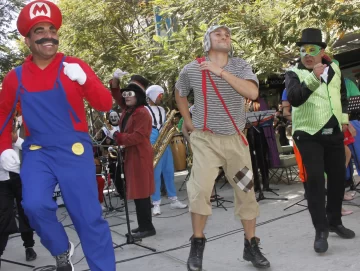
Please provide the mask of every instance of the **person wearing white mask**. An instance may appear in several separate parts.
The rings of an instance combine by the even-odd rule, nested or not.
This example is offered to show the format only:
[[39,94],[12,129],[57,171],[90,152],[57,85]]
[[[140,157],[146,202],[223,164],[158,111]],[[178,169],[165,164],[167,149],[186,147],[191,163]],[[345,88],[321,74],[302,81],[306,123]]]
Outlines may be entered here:
[[[10,234],[20,232],[25,250],[26,261],[32,261],[36,259],[37,255],[33,248],[35,242],[33,237],[34,233],[30,226],[21,204],[22,198],[22,187],[19,173],[20,171],[20,166],[19,151],[24,140],[19,135],[20,129],[17,129],[17,131],[13,132],[12,138],[13,142],[13,148],[18,156],[14,158],[10,164],[0,162],[0,257],[1,257],[5,249]],[[19,219],[19,229],[16,223],[14,209],[14,198],[16,201]],[[22,118],[21,116],[16,119],[17,121],[16,126],[20,128],[22,124]],[[0,262],[0,268],[1,266],[1,260]]]
[[[174,183],[174,167],[173,158],[171,150],[169,146],[167,146],[165,151],[154,170],[155,192],[152,196],[153,208],[153,216],[160,215],[161,213],[160,205],[161,203],[161,194],[160,190],[161,182],[161,173],[163,176],[168,196],[171,201],[170,208],[173,209],[182,209],[187,208],[187,205],[179,201],[177,197],[175,184]],[[152,146],[156,141],[162,128],[166,121],[166,113],[164,108],[159,105],[161,102],[164,90],[161,86],[157,85],[152,85],[146,90],[146,94],[148,99],[148,106],[146,106],[152,118],[152,132],[150,138]]]

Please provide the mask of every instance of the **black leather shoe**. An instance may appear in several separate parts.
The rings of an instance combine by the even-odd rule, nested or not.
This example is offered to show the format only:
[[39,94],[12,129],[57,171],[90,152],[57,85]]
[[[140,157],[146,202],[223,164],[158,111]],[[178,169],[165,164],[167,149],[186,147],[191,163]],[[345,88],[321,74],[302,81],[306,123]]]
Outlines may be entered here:
[[33,248],[26,248],[25,252],[26,256],[26,261],[32,261],[36,259],[37,257],[37,255]]
[[316,234],[314,244],[314,248],[315,252],[319,253],[323,253],[327,251],[328,249],[328,244],[327,240],[329,233],[328,231],[320,231],[316,230]]
[[[139,242],[143,240],[140,238],[136,238],[135,239],[134,234],[130,235],[133,237],[134,241],[135,242]],[[126,232],[125,237],[128,238],[128,233],[127,234]]]
[[206,239],[205,237],[201,238],[196,238],[192,237],[190,238],[191,244],[191,248],[189,256],[187,263],[187,267],[188,271],[201,271],[202,269],[203,254],[205,247]]
[[244,246],[243,259],[247,261],[251,261],[254,267],[261,268],[268,268],[270,267],[270,263],[263,255],[260,250],[256,237],[253,237],[250,241],[250,242],[246,239],[244,239]]
[[133,235],[134,239],[139,239],[139,238],[141,239],[152,236],[156,235],[156,231],[154,228],[154,230],[138,232],[134,234]]
[[342,225],[338,225],[336,226],[330,226],[330,232],[334,232],[335,233],[339,236],[345,239],[351,239],[355,237],[355,233],[351,230],[346,228]]
[[132,233],[136,233],[139,232],[139,228],[136,228],[131,230]]

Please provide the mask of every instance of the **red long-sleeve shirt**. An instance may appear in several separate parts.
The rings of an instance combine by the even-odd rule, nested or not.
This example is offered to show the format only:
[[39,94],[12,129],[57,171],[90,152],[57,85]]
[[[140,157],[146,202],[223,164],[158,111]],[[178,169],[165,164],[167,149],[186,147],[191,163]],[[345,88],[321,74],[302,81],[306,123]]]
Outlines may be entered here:
[[[87,79],[84,85],[79,85],[76,81],[72,81],[64,74],[63,69],[60,73],[60,79],[64,88],[69,103],[81,121],[78,124],[73,120],[74,131],[88,132],[88,127],[83,99],[86,99],[93,108],[100,111],[109,111],[112,107],[112,97],[110,91],[103,85],[94,72],[86,63],[79,59],[74,57],[66,57],[65,62],[70,63],[78,63],[87,75]],[[53,61],[42,71],[37,65],[32,62],[32,56],[27,57],[23,65],[22,76],[22,83],[26,90],[30,92],[35,92],[49,90],[53,88],[61,61],[64,55],[58,52]],[[3,81],[2,90],[0,93],[0,129],[4,124],[6,119],[11,112],[15,101],[16,91],[18,86],[18,82],[15,70],[13,70],[8,73]],[[10,120],[3,131],[0,136],[0,155],[4,150],[12,148],[11,130],[12,126],[12,120]],[[31,135],[26,127],[26,114],[23,118],[27,136]],[[47,118],[47,116],[44,116],[44,122],[53,120]],[[56,101],[49,101],[49,103],[56,103]]]

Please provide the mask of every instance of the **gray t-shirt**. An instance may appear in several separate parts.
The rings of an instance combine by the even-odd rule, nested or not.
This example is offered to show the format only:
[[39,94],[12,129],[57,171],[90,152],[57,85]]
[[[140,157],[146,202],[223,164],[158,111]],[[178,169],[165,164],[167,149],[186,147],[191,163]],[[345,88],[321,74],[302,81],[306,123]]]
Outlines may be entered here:
[[[193,123],[195,128],[202,130],[204,127],[204,98],[202,90],[202,73],[199,67],[199,63],[195,60],[184,67],[175,86],[181,97],[185,97],[189,95],[191,88],[194,92],[194,108],[192,114]],[[207,75],[206,77],[207,87],[207,127],[216,134],[231,135],[236,134],[237,132],[230,118],[226,112],[211,83]],[[210,72],[210,74],[239,130],[242,131],[244,128],[246,123],[245,116],[245,98],[237,92],[223,79]],[[227,71],[239,78],[249,80],[253,80],[258,85],[258,81],[257,76],[253,73],[250,65],[244,60],[240,58],[229,58],[228,64],[223,69]],[[206,61],[210,61],[207,57]]]

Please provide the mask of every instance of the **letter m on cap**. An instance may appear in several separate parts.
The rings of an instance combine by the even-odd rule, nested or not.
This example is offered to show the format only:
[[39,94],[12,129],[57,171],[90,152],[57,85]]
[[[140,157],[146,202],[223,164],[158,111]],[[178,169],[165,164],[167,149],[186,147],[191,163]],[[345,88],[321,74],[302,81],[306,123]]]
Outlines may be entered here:
[[30,19],[32,19],[39,16],[46,16],[50,18],[51,16],[51,11],[49,5],[45,4],[47,3],[36,2],[31,6],[30,11]]

